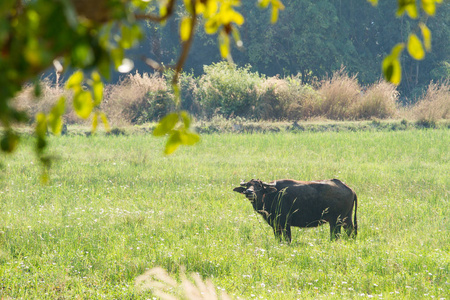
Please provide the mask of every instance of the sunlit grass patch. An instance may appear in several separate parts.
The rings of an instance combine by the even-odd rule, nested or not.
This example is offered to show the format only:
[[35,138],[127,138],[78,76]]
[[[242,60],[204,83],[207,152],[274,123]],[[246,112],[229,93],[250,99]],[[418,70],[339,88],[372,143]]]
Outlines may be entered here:
[[[155,296],[151,290],[142,291],[135,288],[135,280],[149,269],[161,266],[179,283],[184,267],[186,274],[197,273],[204,282],[211,280],[217,292],[224,291],[232,298],[296,299],[401,298],[447,298],[449,289],[450,247],[448,242],[450,181],[449,137],[447,129],[384,132],[322,132],[204,135],[202,143],[192,148],[181,148],[173,156],[160,156],[163,142],[142,134],[109,137],[101,135],[89,137],[71,136],[50,139],[55,153],[61,158],[52,166],[50,185],[39,185],[40,170],[30,151],[24,148],[5,162],[0,187],[0,296],[4,298],[103,298],[112,299],[125,298],[148,299]],[[329,228],[325,226],[305,229],[294,228],[292,245],[277,242],[270,227],[253,210],[248,200],[231,191],[240,181],[257,178],[267,181],[282,178],[308,180],[338,178],[354,189],[358,196],[358,236],[356,240],[342,238],[339,242],[329,242]]]

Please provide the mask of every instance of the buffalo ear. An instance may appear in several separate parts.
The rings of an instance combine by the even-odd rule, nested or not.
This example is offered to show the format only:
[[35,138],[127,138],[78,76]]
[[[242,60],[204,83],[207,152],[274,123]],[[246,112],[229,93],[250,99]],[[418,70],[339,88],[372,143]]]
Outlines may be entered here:
[[265,190],[268,194],[273,193],[278,191],[275,187],[269,186],[264,188],[266,189]]
[[242,193],[247,189],[243,187],[237,187],[232,190],[239,193]]

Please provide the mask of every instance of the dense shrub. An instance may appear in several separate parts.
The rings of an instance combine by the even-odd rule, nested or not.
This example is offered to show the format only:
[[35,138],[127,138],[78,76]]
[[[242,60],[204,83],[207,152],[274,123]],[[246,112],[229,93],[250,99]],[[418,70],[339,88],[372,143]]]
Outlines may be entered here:
[[358,101],[355,105],[353,114],[355,118],[362,119],[379,118],[381,119],[393,117],[396,113],[399,94],[395,86],[381,79],[380,81],[368,87],[366,91],[362,93]]
[[307,85],[302,85],[301,80],[297,77],[290,77],[283,79],[276,77],[270,77],[261,84],[258,99],[258,105],[255,111],[255,115],[260,119],[269,120],[275,120],[286,119],[291,120],[308,119],[318,114],[318,106],[320,103],[320,97],[317,92]]
[[205,117],[210,117],[216,114],[220,114],[226,117],[233,116],[242,116],[251,117],[256,104],[257,96],[256,87],[262,83],[263,78],[257,73],[251,72],[249,66],[241,68],[236,67],[225,62],[221,62],[204,67],[204,74],[198,79],[198,88],[196,95]]
[[202,109],[201,109],[198,97],[199,92],[198,91],[199,88],[198,79],[193,76],[192,74],[182,73],[179,78],[179,82],[181,94],[181,108],[187,111],[196,116],[202,116]]
[[286,113],[287,119],[292,120],[296,120],[301,119],[306,120],[311,118],[320,116],[321,110],[322,98],[318,92],[313,87],[309,85],[301,84],[301,81],[297,78],[293,79],[291,77],[289,81],[291,86],[291,90],[295,90],[297,92],[293,95],[296,96],[289,103]]
[[108,86],[105,95],[105,100],[101,107],[115,124],[124,122],[134,124],[140,124],[152,121],[156,121],[175,108],[174,96],[170,86],[165,77],[158,74],[154,74],[150,75],[146,73],[142,74],[137,73],[126,76],[118,85]]
[[289,87],[286,81],[278,78],[279,77],[271,77],[266,80],[259,86],[258,91],[258,100],[255,109],[254,113],[256,118],[264,120],[277,120],[282,119],[285,115],[286,109],[290,99],[291,93],[290,95]]

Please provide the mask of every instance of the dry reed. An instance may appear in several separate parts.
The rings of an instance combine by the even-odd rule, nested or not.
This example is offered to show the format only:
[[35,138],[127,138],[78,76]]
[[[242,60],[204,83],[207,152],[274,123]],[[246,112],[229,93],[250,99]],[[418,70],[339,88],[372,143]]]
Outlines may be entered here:
[[140,292],[151,290],[154,295],[161,299],[169,300],[182,299],[186,299],[195,300],[199,299],[210,300],[225,299],[223,300],[232,299],[222,290],[219,297],[217,294],[216,289],[212,282],[208,279],[204,282],[198,273],[193,273],[189,276],[193,279],[189,281],[183,269],[180,274],[181,282],[177,281],[167,273],[167,271],[159,267],[154,268],[135,278],[135,288]]
[[321,115],[329,119],[340,120],[353,119],[352,111],[353,107],[359,100],[361,88],[357,80],[356,75],[350,76],[346,73],[345,68],[341,68],[340,70],[333,73],[332,78],[324,81],[319,88],[319,93],[323,98],[321,105]]
[[426,92],[422,96],[417,103],[413,106],[411,110],[412,116],[415,120],[420,121],[429,121],[434,122],[441,119],[450,119],[450,81],[445,81],[440,83],[430,83]]

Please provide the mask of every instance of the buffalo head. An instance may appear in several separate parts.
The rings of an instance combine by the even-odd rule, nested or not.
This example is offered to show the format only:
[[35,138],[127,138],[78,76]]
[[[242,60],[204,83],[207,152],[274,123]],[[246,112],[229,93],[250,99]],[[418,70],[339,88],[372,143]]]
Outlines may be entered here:
[[270,183],[266,183],[260,180],[253,179],[247,182],[241,182],[239,187],[234,188],[233,191],[240,193],[245,195],[247,199],[249,199],[253,206],[256,211],[264,210],[264,195],[273,193],[278,191],[275,186],[275,182]]

